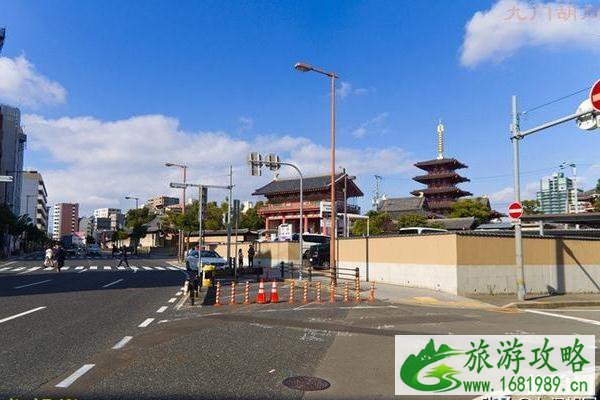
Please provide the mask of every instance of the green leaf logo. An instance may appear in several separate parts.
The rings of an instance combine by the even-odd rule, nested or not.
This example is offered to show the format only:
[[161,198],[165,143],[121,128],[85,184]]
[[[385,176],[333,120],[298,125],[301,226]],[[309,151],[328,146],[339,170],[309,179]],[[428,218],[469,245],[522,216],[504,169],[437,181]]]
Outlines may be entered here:
[[432,378],[437,378],[437,382],[433,384],[424,384],[418,380],[418,376],[421,370],[432,364],[449,357],[464,354],[464,351],[456,350],[442,343],[436,351],[433,339],[431,339],[424,348],[417,355],[411,354],[404,362],[400,370],[400,377],[405,384],[416,390],[430,392],[443,392],[453,390],[461,385],[461,381],[453,377],[460,372],[444,364],[440,364],[426,373],[425,377]]

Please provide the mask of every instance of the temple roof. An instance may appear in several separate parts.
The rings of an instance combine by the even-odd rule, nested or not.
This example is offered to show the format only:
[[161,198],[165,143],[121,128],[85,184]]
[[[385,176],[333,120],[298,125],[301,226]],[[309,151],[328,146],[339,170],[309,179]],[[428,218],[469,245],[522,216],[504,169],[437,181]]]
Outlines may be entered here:
[[[266,185],[254,191],[253,195],[261,195],[268,196],[299,193],[300,189],[300,182],[299,178],[294,178],[290,179],[279,179],[271,181]],[[330,175],[321,175],[323,176],[304,177],[303,182],[303,193],[329,190],[330,186]],[[347,179],[347,189],[348,197],[359,197],[363,196],[363,192],[357,186],[352,179]],[[336,174],[337,187],[343,186],[343,174]]]
[[428,181],[440,179],[452,181],[456,183],[463,182],[469,182],[470,180],[454,172],[449,172],[445,173],[435,173],[424,175],[417,176],[412,179],[416,181],[422,183],[428,182]]
[[425,188],[412,191],[411,194],[418,196],[422,193],[425,195],[434,194],[455,194],[459,197],[472,195],[472,193],[468,192],[452,186],[448,186],[444,187]]
[[445,158],[441,159],[436,159],[419,162],[413,164],[418,168],[425,170],[429,170],[431,168],[441,166],[445,166],[451,169],[467,168],[467,166],[454,158]]

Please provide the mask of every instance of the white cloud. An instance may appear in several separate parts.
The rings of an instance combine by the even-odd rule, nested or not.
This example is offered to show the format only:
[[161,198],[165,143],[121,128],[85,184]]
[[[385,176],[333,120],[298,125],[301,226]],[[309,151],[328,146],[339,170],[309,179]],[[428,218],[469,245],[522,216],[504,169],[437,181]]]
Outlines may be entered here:
[[254,120],[249,117],[242,116],[238,117],[238,122],[240,126],[238,130],[239,130],[240,133],[244,133],[252,129],[254,125]]
[[0,99],[8,103],[23,106],[28,106],[35,107],[46,104],[49,105],[65,103],[67,93],[66,89],[58,83],[50,80],[38,72],[33,64],[27,60],[25,56],[21,55],[13,59],[4,57],[0,57]]
[[[507,206],[510,203],[514,200],[514,188],[510,186],[490,194],[488,197],[493,206],[495,205],[498,211],[502,212]],[[521,199],[536,199],[536,194],[539,189],[539,181],[535,182],[528,182],[525,186],[521,188]]]
[[[178,120],[161,115],[143,115],[115,121],[102,121],[92,117],[48,119],[38,115],[23,115],[23,122],[27,127],[30,149],[47,153],[61,167],[42,171],[49,192],[50,202],[67,201],[80,202],[84,211],[99,207],[112,206],[131,207],[123,198],[131,193],[143,199],[160,194],[179,195],[178,191],[169,189],[168,182],[181,180],[179,169],[163,167],[166,161],[189,164],[188,178],[190,182],[225,184],[228,165],[232,162],[234,169],[235,197],[250,200],[252,191],[272,178],[272,174],[265,172],[262,178],[250,178],[246,161],[249,151],[274,152],[299,165],[305,175],[328,174],[329,148],[302,137],[284,136],[259,136],[250,141],[235,138],[223,132],[186,132],[180,129]],[[375,173],[401,174],[411,169],[410,155],[398,147],[374,148],[361,149],[337,148],[337,165],[346,167],[350,173],[365,178]],[[210,195],[213,199],[223,199],[224,193],[214,193]],[[290,169],[281,171],[282,176],[294,174]]]
[[341,81],[337,87],[336,92],[337,96],[341,99],[344,99],[350,95],[355,95],[359,96],[362,95],[367,94],[373,91],[373,89],[363,88],[353,88],[351,83],[345,81]]
[[460,57],[462,65],[473,67],[482,62],[489,60],[499,62],[512,55],[520,49],[526,47],[555,45],[576,46],[594,51],[598,50],[598,41],[600,37],[600,25],[598,21],[598,8],[582,7],[567,3],[547,2],[529,2],[514,0],[499,0],[489,10],[476,12],[466,25],[466,31]]
[[384,126],[384,124],[389,114],[390,113],[384,112],[379,114],[373,118],[366,121],[353,131],[352,134],[357,138],[361,138],[368,134],[372,134],[375,133],[379,134],[383,134],[387,132],[387,130]]

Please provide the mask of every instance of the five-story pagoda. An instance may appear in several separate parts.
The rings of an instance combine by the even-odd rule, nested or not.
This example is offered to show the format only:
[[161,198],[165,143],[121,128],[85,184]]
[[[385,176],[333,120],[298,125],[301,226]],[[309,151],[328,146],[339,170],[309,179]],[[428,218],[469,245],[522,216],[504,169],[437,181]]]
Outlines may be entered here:
[[445,214],[449,212],[455,202],[461,197],[471,195],[471,193],[460,189],[456,185],[463,182],[467,182],[470,180],[462,176],[455,172],[455,170],[468,167],[454,158],[445,158],[443,154],[444,146],[444,127],[440,120],[437,128],[438,134],[438,154],[437,159],[419,162],[413,165],[427,172],[427,174],[414,177],[413,180],[428,186],[425,188],[412,191],[411,194],[418,196],[423,196],[427,199],[427,203],[430,210],[436,213]]

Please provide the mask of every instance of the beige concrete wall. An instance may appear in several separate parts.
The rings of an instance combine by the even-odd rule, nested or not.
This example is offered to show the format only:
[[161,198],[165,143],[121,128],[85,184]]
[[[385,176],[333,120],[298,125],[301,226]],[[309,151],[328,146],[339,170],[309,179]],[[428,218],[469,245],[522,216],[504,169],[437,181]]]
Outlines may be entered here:
[[260,262],[260,265],[264,267],[273,267],[278,266],[280,262],[290,262],[299,263],[299,242],[257,242],[255,245],[256,254],[255,258],[255,262]]

